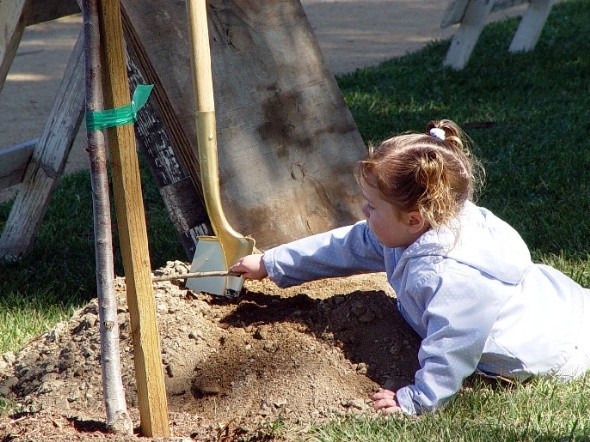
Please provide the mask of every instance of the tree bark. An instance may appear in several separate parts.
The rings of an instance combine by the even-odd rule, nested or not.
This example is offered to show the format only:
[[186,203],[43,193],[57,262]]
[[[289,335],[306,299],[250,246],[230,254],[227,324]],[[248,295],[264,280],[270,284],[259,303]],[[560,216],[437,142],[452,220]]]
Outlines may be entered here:
[[[181,158],[176,152],[157,108],[149,100],[137,115],[134,127],[138,147],[146,159],[152,175],[158,187],[170,219],[176,228],[188,259],[192,260],[195,252],[197,235],[191,233],[196,229],[203,231],[205,235],[212,235],[213,233],[202,197],[198,192]],[[127,68],[130,88],[133,92],[137,86],[146,83],[144,76],[132,59],[133,55],[127,56]],[[132,52],[133,48],[127,45],[128,52]],[[125,19],[122,24],[125,30]]]
[[[133,425],[127,410],[121,375],[119,344],[119,332],[116,299],[114,289],[114,264],[107,162],[104,133],[100,130],[87,128],[88,151],[90,159],[90,170],[93,200],[97,291],[98,295],[100,328],[102,380],[107,419],[107,426],[110,431],[121,434],[133,434]],[[83,11],[86,63],[86,113],[103,110],[103,103],[98,6],[97,0],[83,0]]]

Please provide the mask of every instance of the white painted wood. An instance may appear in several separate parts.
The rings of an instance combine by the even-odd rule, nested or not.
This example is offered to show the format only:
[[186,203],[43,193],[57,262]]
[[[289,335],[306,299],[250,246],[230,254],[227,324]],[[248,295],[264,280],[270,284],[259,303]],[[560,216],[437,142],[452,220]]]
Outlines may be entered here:
[[22,36],[26,25],[27,17],[30,8],[30,4],[29,0],[0,0],[0,92],[2,89]]
[[[467,6],[470,0],[450,0],[440,25],[442,29],[446,28],[453,25],[461,23],[466,11]],[[491,10],[491,13],[514,7],[530,1],[532,0],[495,0]]]
[[460,23],[465,13],[469,0],[450,0],[440,25],[442,29],[446,28],[455,24]]
[[531,1],[532,0],[495,0],[494,5],[492,9],[491,13],[498,11],[511,8]]
[[83,33],[81,32],[68,63],[52,109],[27,169],[19,192],[10,213],[0,239],[0,258],[5,260],[16,259],[24,254],[30,249],[46,211],[51,197],[64,170],[68,155],[80,126],[84,112],[85,93],[84,78]]
[[463,69],[468,61],[484,26],[486,19],[494,4],[494,0],[470,0],[463,17],[459,28],[455,33],[443,64],[444,66],[459,70]]
[[441,29],[459,23],[460,25],[453,38],[443,65],[458,70],[463,69],[467,63],[476,44],[488,16],[492,12],[510,8],[525,3],[529,3],[509,48],[509,53],[520,52],[532,50],[536,44],[555,0],[451,0],[446,10],[441,23]]
[[33,152],[38,140],[33,140],[14,146],[0,149],[0,190],[6,189],[10,187],[21,183]]
[[534,49],[553,5],[554,0],[532,0],[529,5],[523,16],[509,48],[509,52],[513,53],[518,52],[526,52]]

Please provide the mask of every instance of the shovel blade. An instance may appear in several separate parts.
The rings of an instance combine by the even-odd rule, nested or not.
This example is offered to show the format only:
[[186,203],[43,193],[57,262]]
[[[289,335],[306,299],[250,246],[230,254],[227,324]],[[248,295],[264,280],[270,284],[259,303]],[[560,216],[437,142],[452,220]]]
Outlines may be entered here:
[[[222,247],[217,237],[198,237],[193,260],[191,266],[190,272],[228,271]],[[188,278],[186,282],[186,287],[197,292],[203,292],[219,296],[230,297],[234,297],[238,296],[243,286],[244,278],[237,276],[227,276],[219,277]]]

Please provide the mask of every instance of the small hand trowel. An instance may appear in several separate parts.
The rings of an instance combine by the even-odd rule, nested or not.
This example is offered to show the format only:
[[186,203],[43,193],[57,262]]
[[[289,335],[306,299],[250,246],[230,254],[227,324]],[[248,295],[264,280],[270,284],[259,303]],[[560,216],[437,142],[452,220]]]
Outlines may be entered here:
[[[191,38],[191,59],[196,102],[196,123],[198,150],[198,157],[202,187],[207,211],[215,236],[198,236],[190,272],[226,271],[242,257],[252,253],[255,245],[254,239],[239,234],[231,227],[224,214],[220,195],[215,113],[208,29],[206,0],[186,0],[188,21]],[[222,276],[218,277],[188,278],[186,284],[189,289],[232,298],[240,294],[244,281],[242,276]]]

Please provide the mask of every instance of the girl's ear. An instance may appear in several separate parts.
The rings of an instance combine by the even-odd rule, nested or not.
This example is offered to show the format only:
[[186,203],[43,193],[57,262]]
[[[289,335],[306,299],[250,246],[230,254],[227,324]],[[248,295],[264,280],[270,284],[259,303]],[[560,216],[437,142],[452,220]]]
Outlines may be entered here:
[[424,230],[427,223],[425,219],[419,211],[412,211],[407,214],[407,224],[411,233],[420,233]]

